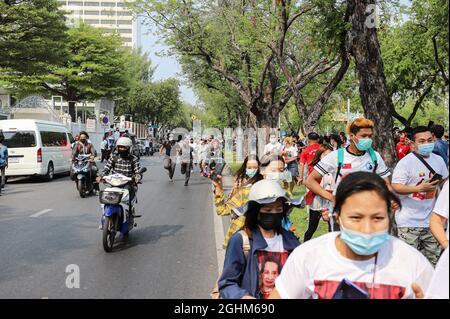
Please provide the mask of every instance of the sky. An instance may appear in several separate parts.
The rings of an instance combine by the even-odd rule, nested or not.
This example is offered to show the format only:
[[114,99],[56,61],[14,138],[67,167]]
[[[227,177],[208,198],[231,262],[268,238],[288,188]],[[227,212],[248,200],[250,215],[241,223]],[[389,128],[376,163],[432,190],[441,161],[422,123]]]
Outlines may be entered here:
[[[157,56],[157,54],[168,48],[164,44],[160,43],[158,36],[154,35],[153,32],[149,32],[150,28],[147,26],[141,23],[141,42],[142,50],[149,53],[153,66],[157,66],[153,79],[156,81],[174,77],[180,80],[180,82],[186,82],[186,79],[182,75],[181,67],[177,61],[176,58],[167,56]],[[197,104],[198,99],[192,89],[182,83],[180,90],[182,100],[192,105]]]

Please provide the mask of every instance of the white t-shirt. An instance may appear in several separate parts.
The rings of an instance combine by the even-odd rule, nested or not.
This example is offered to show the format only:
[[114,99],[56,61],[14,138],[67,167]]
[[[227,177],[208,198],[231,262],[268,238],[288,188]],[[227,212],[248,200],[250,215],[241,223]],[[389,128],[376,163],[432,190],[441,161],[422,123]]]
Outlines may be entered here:
[[[373,172],[375,165],[368,151],[359,156],[348,153],[347,149],[344,149],[344,160],[340,171],[340,175],[337,180],[335,187],[335,191],[341,180],[347,175],[351,173],[363,171],[368,172]],[[318,172],[323,176],[330,173],[335,179],[338,167],[338,150],[337,150],[330,153],[321,160],[314,168]],[[378,164],[376,172],[380,177],[385,178],[391,174],[389,168],[388,168],[378,152],[375,152]]]
[[286,147],[282,148],[284,149],[282,150],[287,152],[287,157],[289,158],[298,157],[298,150],[297,146],[292,146],[288,148]]
[[447,219],[447,229],[446,231],[447,239],[449,239],[449,181],[447,180],[444,185],[440,194],[439,195],[433,210],[435,213]]
[[266,145],[265,144],[264,151],[264,155],[267,154],[281,154],[282,146],[283,148],[282,144],[277,142],[277,143],[274,144],[270,143]]
[[[407,195],[399,195],[403,209],[395,213],[395,218],[398,227],[419,227],[428,228],[430,216],[436,200],[436,191],[425,193],[415,193]],[[412,153],[410,153],[397,163],[393,173],[392,183],[401,184],[409,186],[416,186],[425,181],[430,179],[432,174],[424,164]],[[425,158],[426,162],[436,171],[434,172],[441,174],[445,179],[448,175],[448,171],[444,161],[440,156],[434,154],[430,154],[429,158]]]
[[447,248],[442,255],[439,260],[436,266],[434,274],[428,289],[425,296],[426,299],[449,299],[449,248]]
[[283,239],[281,234],[278,234],[271,238],[264,238],[268,246],[264,249],[265,251],[274,252],[282,252],[284,251],[283,244]]
[[[276,288],[283,299],[331,299],[342,280],[346,278],[367,291],[371,292],[374,273],[375,258],[365,261],[354,261],[343,256],[338,252],[335,242],[339,232],[332,232],[311,240],[299,246],[292,252],[283,268],[281,274],[276,281]],[[426,292],[434,271],[432,266],[426,258],[417,250],[395,237],[391,237],[379,250],[372,298],[379,299],[409,299],[415,297],[411,284],[416,283]]]

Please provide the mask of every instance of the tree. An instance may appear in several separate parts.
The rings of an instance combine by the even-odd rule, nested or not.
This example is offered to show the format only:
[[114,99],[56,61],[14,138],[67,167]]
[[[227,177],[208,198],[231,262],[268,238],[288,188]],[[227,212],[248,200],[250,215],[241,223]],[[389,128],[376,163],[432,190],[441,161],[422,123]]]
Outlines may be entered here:
[[[448,70],[448,1],[440,0],[422,0],[420,1],[413,1],[411,7],[407,8],[408,20],[392,25],[387,25],[380,33],[380,41],[383,60],[385,64],[385,71],[389,93],[393,100],[395,107],[392,112],[394,117],[406,127],[410,127],[421,106],[429,99],[435,99],[445,94],[448,87],[448,77],[445,70]],[[402,116],[398,111],[404,107],[406,102],[411,102],[411,98],[415,100],[414,107],[408,108],[411,112]]]
[[68,38],[66,43],[65,50],[66,55],[63,63],[54,67],[49,74],[28,84],[31,85],[37,85],[46,91],[55,94],[63,96],[68,102],[69,106],[69,113],[74,121],[76,120],[75,107],[75,102],[85,100],[94,100],[102,97],[113,98],[126,95],[127,89],[127,76],[125,68],[126,56],[124,49],[121,48],[122,40],[118,35],[104,35],[101,30],[82,23],[79,27],[69,29],[67,33]]
[[153,83],[147,83],[141,82],[131,89],[125,107],[119,110],[119,114],[131,114],[134,120],[162,127],[173,127],[181,123],[186,124],[184,111],[179,92],[179,84],[177,80],[173,79],[166,80]]
[[[134,7],[137,12],[145,15],[148,20],[159,26],[160,35],[164,36],[166,42],[172,49],[172,53],[178,55],[186,71],[203,69],[208,71],[200,73],[210,76],[211,71],[217,74],[222,81],[227,81],[252,115],[253,126],[272,127],[277,124],[278,115],[291,98],[294,92],[307,84],[317,76],[329,70],[332,63],[322,58],[317,61],[306,58],[302,66],[302,73],[293,75],[295,81],[291,81],[291,86],[287,85],[286,78],[279,66],[280,54],[284,56],[285,51],[279,47],[284,45],[287,34],[299,18],[311,11],[311,3],[295,1],[262,2],[254,1],[219,1],[205,0],[196,2],[188,1],[150,0],[152,1],[136,1]],[[285,21],[280,18],[286,12],[290,12]],[[326,99],[324,94],[320,100],[324,103]],[[280,4],[285,10],[279,9]]]
[[[396,161],[395,146],[393,136],[393,121],[392,117],[393,103],[389,94],[384,73],[384,66],[381,54],[374,17],[375,4],[375,0],[347,0],[349,20],[352,24],[352,29],[348,41],[348,49],[354,59],[359,79],[359,90],[362,104],[366,117],[375,122],[374,143],[380,152],[387,165],[392,167]],[[368,16],[365,12],[372,10]]]
[[58,10],[58,5],[56,0],[4,0],[0,2],[0,76],[4,77],[12,74],[17,75],[37,75],[47,73],[51,65],[59,63],[62,59],[67,27],[65,25],[64,13]]

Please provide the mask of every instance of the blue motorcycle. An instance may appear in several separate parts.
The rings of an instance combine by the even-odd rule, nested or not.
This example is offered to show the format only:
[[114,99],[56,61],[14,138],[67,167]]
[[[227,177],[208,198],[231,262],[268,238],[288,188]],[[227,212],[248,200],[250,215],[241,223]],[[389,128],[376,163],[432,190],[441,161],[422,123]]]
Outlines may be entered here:
[[[100,192],[100,201],[103,214],[102,215],[102,226],[103,232],[102,237],[103,247],[106,252],[111,252],[114,244],[117,233],[121,233],[123,237],[127,237],[129,233],[136,225],[133,218],[140,217],[135,215],[137,200],[137,186],[134,179],[120,174],[113,174],[108,176],[103,177],[103,181],[109,186],[104,190]],[[144,168],[141,168],[137,177],[140,181],[142,178],[142,174],[148,169]],[[134,196],[130,199],[130,188],[134,188]]]

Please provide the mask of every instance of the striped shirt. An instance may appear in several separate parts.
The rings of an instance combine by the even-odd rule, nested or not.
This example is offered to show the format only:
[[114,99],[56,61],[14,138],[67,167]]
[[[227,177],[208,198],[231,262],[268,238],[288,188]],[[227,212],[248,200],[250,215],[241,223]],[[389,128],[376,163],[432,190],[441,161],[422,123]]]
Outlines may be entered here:
[[140,164],[138,159],[135,155],[131,155],[128,157],[122,158],[118,153],[114,153],[109,159],[107,163],[104,168],[102,176],[105,176],[111,174],[120,174],[124,175],[128,177],[132,177],[139,173],[140,168]]

